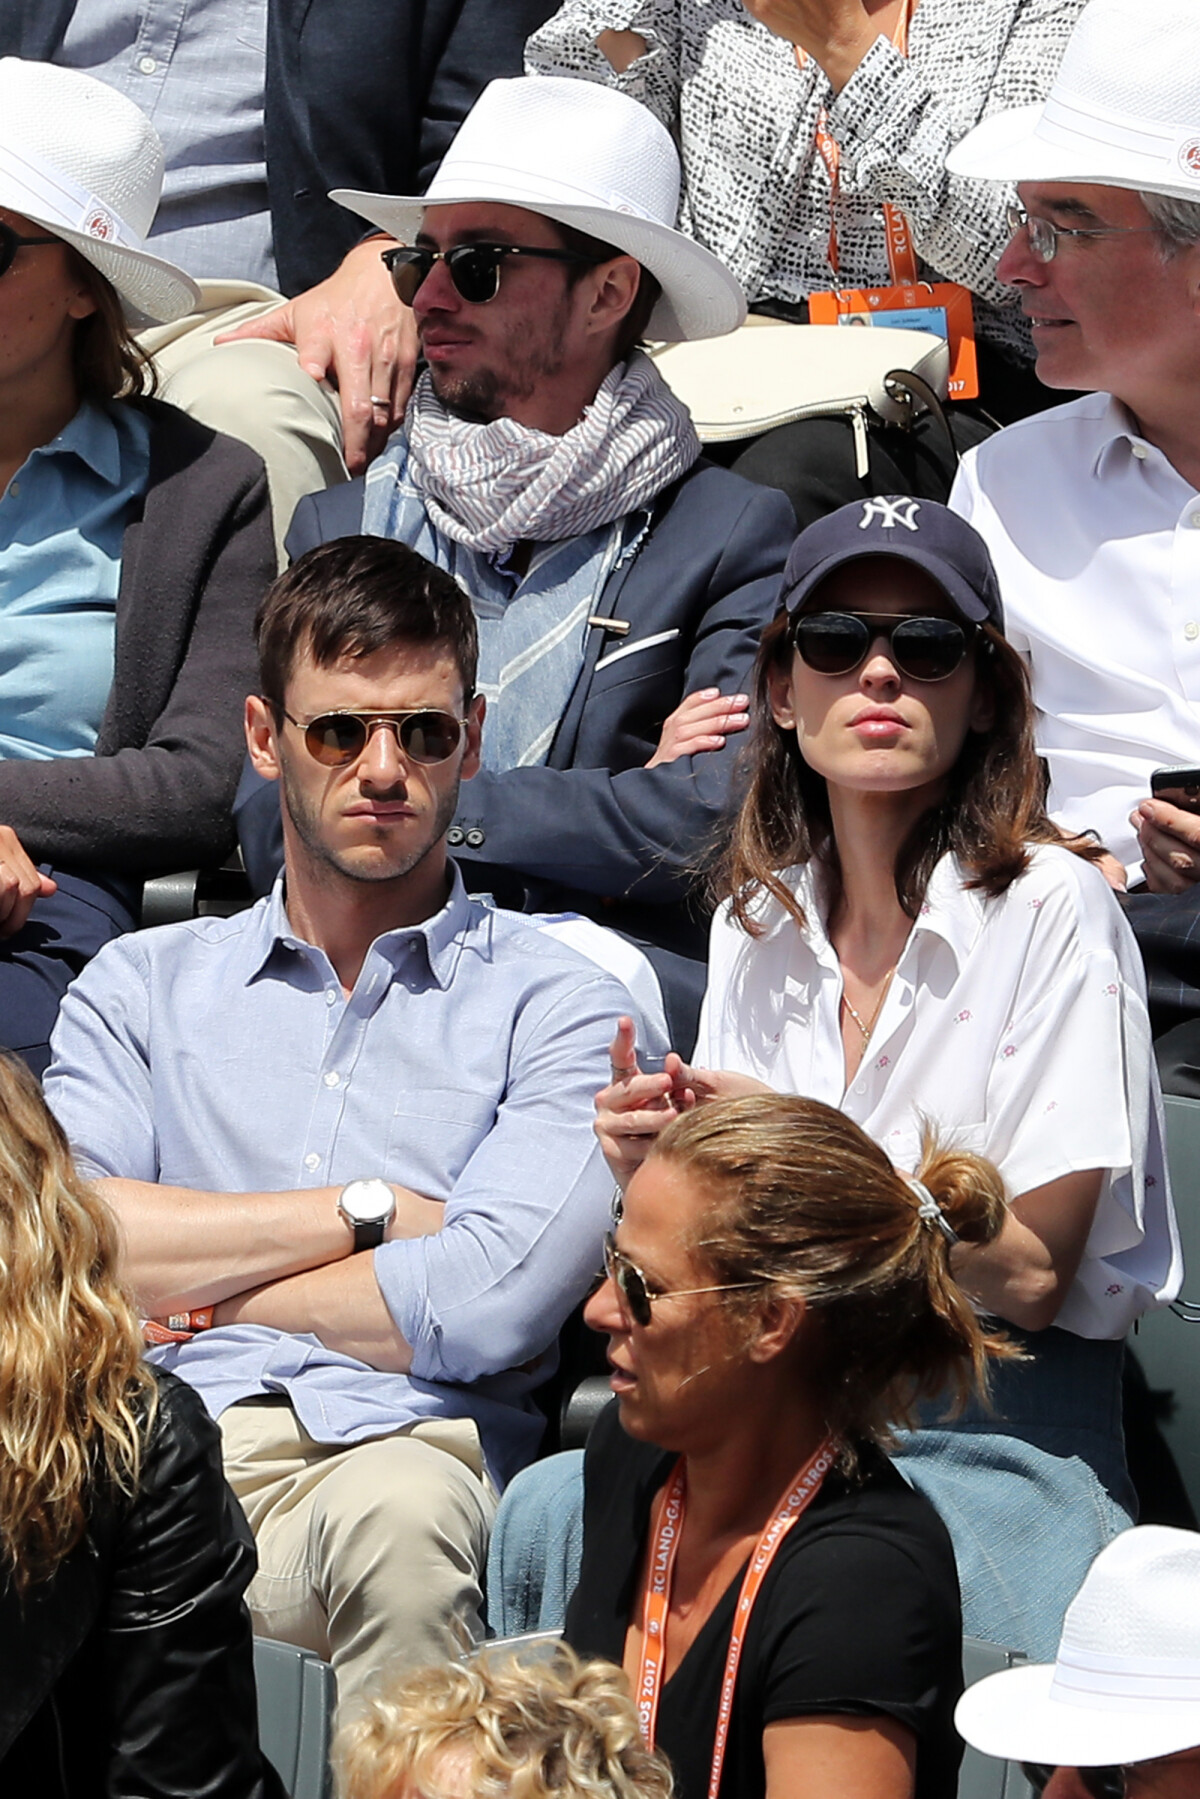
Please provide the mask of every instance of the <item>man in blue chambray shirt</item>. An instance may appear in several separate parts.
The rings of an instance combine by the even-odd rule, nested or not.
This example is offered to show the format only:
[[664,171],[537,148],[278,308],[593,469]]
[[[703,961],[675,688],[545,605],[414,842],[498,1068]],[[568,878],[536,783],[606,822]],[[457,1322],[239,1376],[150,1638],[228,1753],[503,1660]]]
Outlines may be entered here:
[[87,1176],[97,1180],[122,1221],[128,1279],[164,1341],[154,1358],[194,1384],[222,1425],[227,1473],[257,1536],[261,1570],[249,1595],[257,1628],[332,1658],[343,1695],[382,1659],[435,1660],[480,1633],[481,1573],[497,1488],[534,1453],[540,1425],[529,1399],[561,1323],[598,1266],[610,1185],[591,1130],[592,1096],[607,1077],[606,1045],[629,997],[616,981],[522,920],[469,899],[445,845],[461,782],[477,770],[484,703],[475,697],[476,631],[470,601],[451,578],[396,542],[349,537],[314,549],[272,586],[259,612],[260,694],[247,700],[247,739],[255,767],[282,787],[285,873],[269,897],[233,919],[204,918],[120,939],[101,953],[66,995],[45,1089]]

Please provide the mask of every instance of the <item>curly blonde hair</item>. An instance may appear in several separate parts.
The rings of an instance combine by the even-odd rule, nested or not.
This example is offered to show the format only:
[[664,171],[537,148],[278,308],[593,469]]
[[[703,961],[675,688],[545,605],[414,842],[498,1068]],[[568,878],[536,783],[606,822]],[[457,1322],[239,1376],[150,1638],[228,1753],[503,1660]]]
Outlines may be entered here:
[[666,1759],[644,1743],[624,1672],[606,1661],[582,1661],[566,1645],[555,1645],[550,1658],[533,1661],[516,1654],[484,1651],[466,1663],[448,1663],[383,1679],[359,1699],[338,1731],[333,1756],[339,1799],[399,1799],[400,1794],[445,1799],[465,1789],[448,1777],[456,1767],[469,1771],[469,1792],[476,1799],[671,1799],[672,1779]]
[[156,1390],[141,1355],[141,1336],[135,1312],[115,1276],[117,1245],[115,1220],[101,1200],[76,1174],[65,1138],[25,1065],[12,1056],[0,1055],[0,1571],[20,1589],[49,1576],[82,1537],[88,1520],[89,1489],[99,1479],[131,1494],[137,1490],[143,1436],[153,1417]]
[[[988,1363],[1020,1354],[1002,1333],[987,1329],[950,1268],[950,1241],[937,1223],[920,1215],[921,1196],[876,1143],[847,1115],[810,1097],[757,1095],[705,1104],[677,1117],[656,1140],[651,1154],[693,1173],[708,1202],[695,1229],[693,1248],[716,1284],[747,1287],[725,1299],[752,1327],[765,1293],[803,1298],[815,1326],[806,1353],[832,1431],[841,1442],[841,1465],[850,1470],[863,1440],[888,1446],[894,1426],[912,1423],[918,1400],[948,1395],[952,1412],[976,1392],[986,1395]],[[977,1155],[941,1146],[927,1127],[917,1177],[936,1201],[945,1223],[965,1246],[989,1243],[1000,1233],[1007,1212],[1003,1182],[994,1166]]]

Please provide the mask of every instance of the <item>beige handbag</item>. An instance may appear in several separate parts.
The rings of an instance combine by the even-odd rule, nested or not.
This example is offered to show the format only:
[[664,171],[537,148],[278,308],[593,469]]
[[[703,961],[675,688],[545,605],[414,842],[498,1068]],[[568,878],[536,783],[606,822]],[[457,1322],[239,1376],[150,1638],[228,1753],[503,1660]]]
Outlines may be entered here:
[[650,354],[673,392],[688,406],[702,443],[718,443],[756,436],[775,427],[803,419],[833,415],[848,415],[853,423],[858,478],[868,475],[868,412],[891,424],[909,425],[918,410],[940,411],[950,381],[948,342],[933,333],[893,328],[798,324],[753,315],[738,331],[724,337],[651,347]]

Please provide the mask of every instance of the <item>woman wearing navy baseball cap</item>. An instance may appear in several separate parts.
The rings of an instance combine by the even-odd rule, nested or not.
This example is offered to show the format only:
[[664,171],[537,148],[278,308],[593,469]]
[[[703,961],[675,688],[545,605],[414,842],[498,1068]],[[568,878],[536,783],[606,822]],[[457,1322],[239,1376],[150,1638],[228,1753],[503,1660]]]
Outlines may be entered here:
[[723,855],[707,996],[692,1066],[670,1057],[664,1073],[640,1074],[627,1021],[613,1044],[614,1082],[598,1099],[600,1137],[623,1184],[671,1115],[711,1099],[769,1090],[819,1098],[851,1115],[902,1169],[918,1168],[925,1128],[998,1166],[1009,1203],[1005,1228],[989,1245],[947,1244],[949,1270],[1027,1353],[997,1372],[992,1407],[973,1405],[952,1421],[935,1404],[900,1442],[901,1468],[943,1513],[956,1546],[967,1631],[1043,1659],[1053,1654],[1065,1608],[1097,1550],[1133,1520],[1120,1428],[1121,1341],[1137,1316],[1177,1291],[1181,1262],[1166,1178],[1141,966],[1135,944],[1090,844],[1067,843],[1045,815],[1025,668],[1003,634],[1002,606],[985,544],[968,524],[935,503],[893,496],[856,502],[810,527],[792,547],[777,614],[760,647],[747,793]]

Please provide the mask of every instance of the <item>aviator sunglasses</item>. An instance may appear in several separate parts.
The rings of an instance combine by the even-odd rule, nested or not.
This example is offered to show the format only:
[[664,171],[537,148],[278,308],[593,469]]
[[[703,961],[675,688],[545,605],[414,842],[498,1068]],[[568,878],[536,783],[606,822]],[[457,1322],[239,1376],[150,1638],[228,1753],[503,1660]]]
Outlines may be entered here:
[[824,675],[844,675],[858,668],[866,659],[874,642],[882,637],[886,642],[890,659],[901,673],[917,681],[932,682],[948,679],[963,662],[976,631],[975,625],[939,617],[831,611],[797,615],[791,623],[791,638],[796,651],[807,666]]
[[603,259],[567,250],[491,243],[468,243],[443,251],[423,247],[399,246],[381,252],[381,259],[387,267],[396,293],[405,305],[411,306],[418,291],[438,261],[444,262],[457,293],[467,303],[482,304],[494,300],[499,292],[501,265],[506,258],[517,256],[596,266]]
[[[1126,1771],[1123,1766],[1076,1767],[1075,1772],[1080,1782],[1092,1799],[1126,1799],[1127,1786]],[[1022,1772],[1033,1790],[1036,1799],[1040,1798],[1056,1770],[1053,1765],[1021,1763]]]
[[618,1249],[613,1232],[608,1232],[604,1240],[604,1268],[606,1277],[612,1281],[633,1323],[644,1329],[652,1323],[652,1304],[660,1299],[691,1296],[745,1289],[763,1284],[760,1280],[680,1290],[652,1291],[643,1272]]
[[401,751],[411,762],[424,766],[434,766],[449,760],[459,746],[466,720],[436,709],[389,712],[363,712],[345,711],[325,713],[306,722],[296,719],[279,704],[275,709],[304,735],[306,748],[315,761],[328,768],[350,765],[362,755],[372,733],[378,728],[394,729]]
[[19,249],[28,246],[56,244],[63,240],[52,236],[22,236],[6,224],[0,223],[0,277],[7,273],[15,260]]

